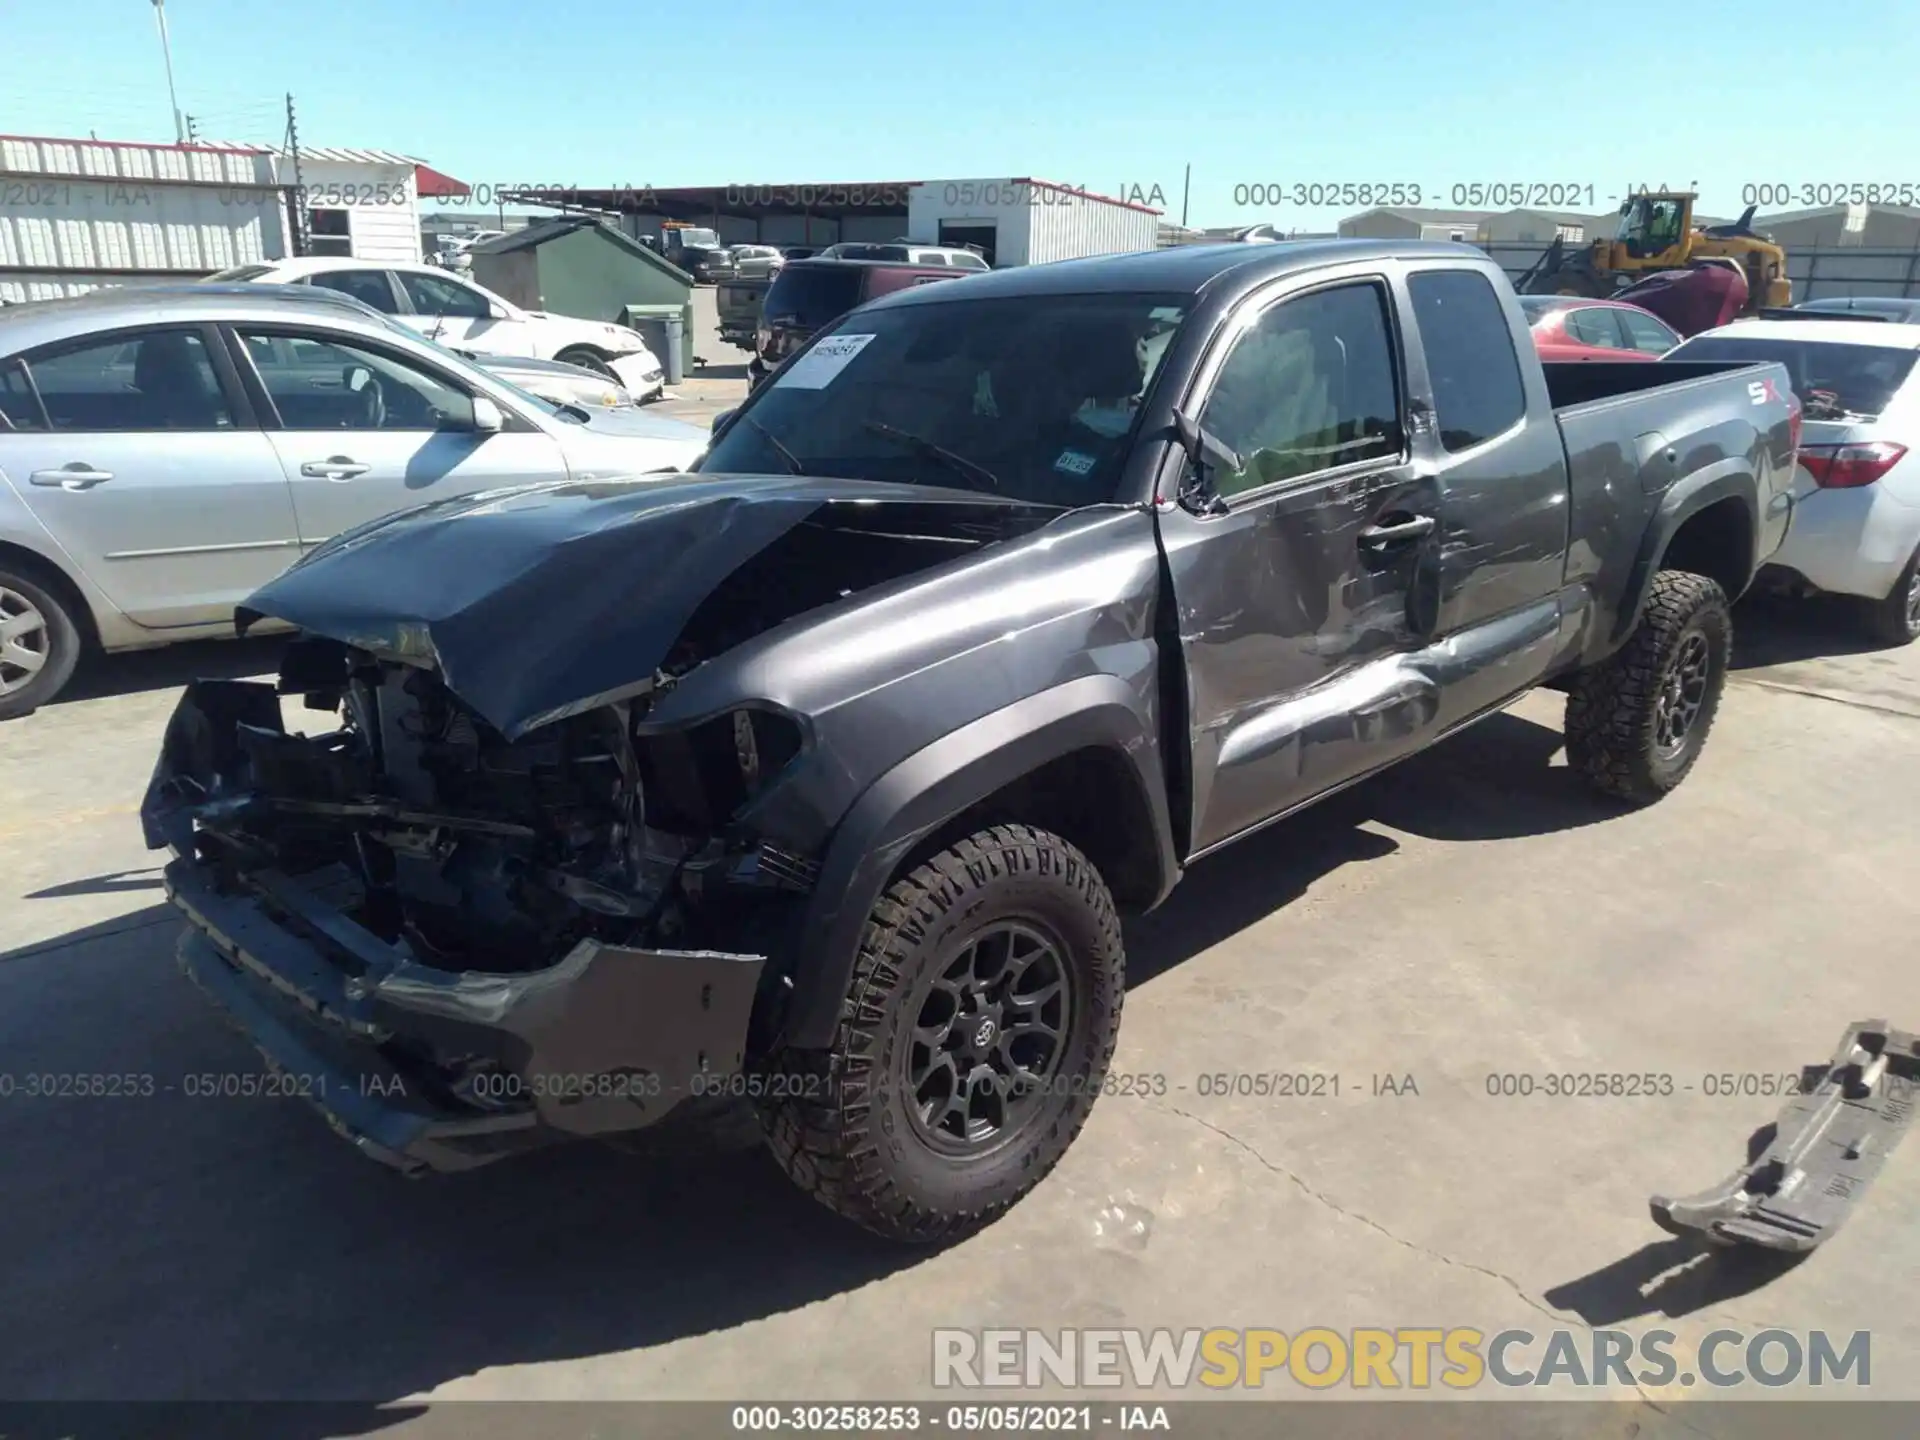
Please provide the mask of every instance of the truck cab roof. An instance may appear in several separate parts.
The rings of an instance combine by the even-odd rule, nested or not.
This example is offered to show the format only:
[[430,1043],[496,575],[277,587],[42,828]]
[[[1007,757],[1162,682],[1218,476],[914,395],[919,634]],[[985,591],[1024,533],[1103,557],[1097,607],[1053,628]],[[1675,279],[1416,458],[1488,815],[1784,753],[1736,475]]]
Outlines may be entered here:
[[[963,293],[969,299],[984,299],[1046,294],[1136,292],[1199,296],[1224,282],[1237,289],[1296,272],[1375,258],[1425,259],[1448,258],[1483,266],[1491,263],[1486,252],[1468,244],[1443,241],[1350,239],[1284,240],[1256,245],[1229,243],[1207,246],[1183,246],[996,270],[977,275]],[[909,292],[890,304],[933,303],[953,299],[951,291]]]

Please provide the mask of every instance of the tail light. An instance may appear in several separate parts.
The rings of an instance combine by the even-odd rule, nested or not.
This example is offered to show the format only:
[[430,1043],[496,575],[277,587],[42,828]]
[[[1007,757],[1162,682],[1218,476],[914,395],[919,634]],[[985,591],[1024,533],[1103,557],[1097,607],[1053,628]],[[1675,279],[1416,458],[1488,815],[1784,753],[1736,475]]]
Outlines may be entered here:
[[1908,447],[1893,442],[1876,441],[1855,444],[1803,446],[1799,451],[1799,463],[1808,470],[1816,485],[1822,488],[1857,488],[1875,483],[1906,455]]

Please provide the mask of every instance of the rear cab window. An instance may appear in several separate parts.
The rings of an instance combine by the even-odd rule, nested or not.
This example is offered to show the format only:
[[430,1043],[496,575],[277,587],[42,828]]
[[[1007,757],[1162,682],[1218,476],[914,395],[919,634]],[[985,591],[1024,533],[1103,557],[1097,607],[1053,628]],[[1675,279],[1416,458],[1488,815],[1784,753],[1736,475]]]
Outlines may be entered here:
[[1688,339],[1664,357],[1673,361],[1701,361],[1778,362],[1784,366],[1807,421],[1873,419],[1883,414],[1911,375],[1919,352],[1909,349],[1810,340],[1724,335]]
[[789,266],[783,268],[767,292],[762,311],[768,320],[814,327],[828,324],[860,303],[863,270],[857,267]]
[[1459,452],[1486,442],[1519,425],[1526,413],[1525,389],[1505,309],[1490,282],[1478,270],[1422,270],[1410,276],[1408,285],[1434,398],[1440,439],[1447,452]]

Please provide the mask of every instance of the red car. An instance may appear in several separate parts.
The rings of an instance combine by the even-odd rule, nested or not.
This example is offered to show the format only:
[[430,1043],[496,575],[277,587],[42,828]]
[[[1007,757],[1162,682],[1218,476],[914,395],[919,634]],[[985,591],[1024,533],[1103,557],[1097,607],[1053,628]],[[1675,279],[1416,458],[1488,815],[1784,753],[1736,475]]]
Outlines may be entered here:
[[1538,354],[1543,361],[1653,361],[1680,343],[1681,337],[1663,321],[1640,307],[1622,302],[1557,295],[1531,295],[1518,297],[1527,318]]

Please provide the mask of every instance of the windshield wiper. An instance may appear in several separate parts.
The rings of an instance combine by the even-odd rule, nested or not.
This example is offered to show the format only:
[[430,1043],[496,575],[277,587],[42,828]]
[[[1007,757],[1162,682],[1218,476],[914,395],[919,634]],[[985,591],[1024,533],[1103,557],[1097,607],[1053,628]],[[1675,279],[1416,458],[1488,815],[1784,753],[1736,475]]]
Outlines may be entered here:
[[959,454],[925,438],[878,421],[863,421],[863,428],[871,433],[899,442],[917,453],[938,461],[975,483],[973,488],[980,488],[980,481],[997,493],[1001,489],[998,479],[990,470]]
[[748,426],[765,439],[794,475],[803,475],[807,473],[798,458],[777,438],[765,427],[748,415],[739,415],[739,422]]

